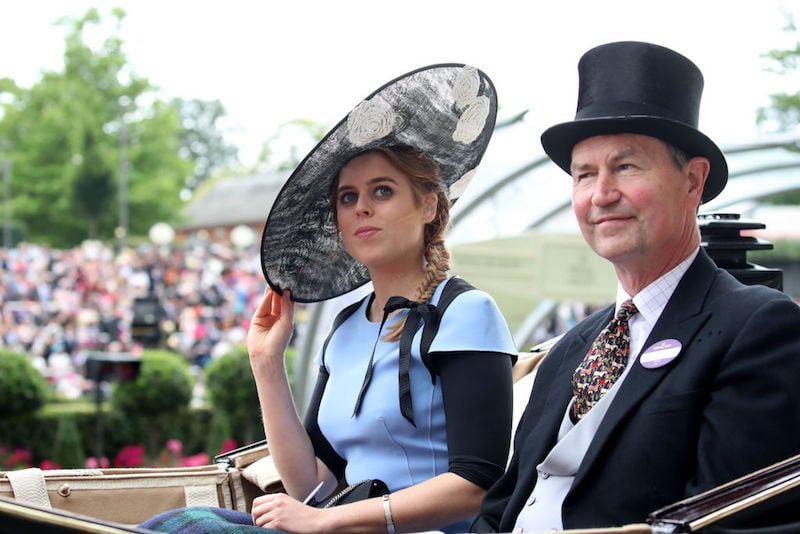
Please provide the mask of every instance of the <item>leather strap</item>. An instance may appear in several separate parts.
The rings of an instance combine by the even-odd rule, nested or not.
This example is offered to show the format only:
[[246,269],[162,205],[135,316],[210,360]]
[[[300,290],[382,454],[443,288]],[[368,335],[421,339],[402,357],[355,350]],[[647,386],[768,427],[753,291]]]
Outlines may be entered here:
[[44,476],[41,469],[37,468],[26,468],[5,473],[9,481],[16,501],[46,509],[52,509],[52,507],[47,493]]

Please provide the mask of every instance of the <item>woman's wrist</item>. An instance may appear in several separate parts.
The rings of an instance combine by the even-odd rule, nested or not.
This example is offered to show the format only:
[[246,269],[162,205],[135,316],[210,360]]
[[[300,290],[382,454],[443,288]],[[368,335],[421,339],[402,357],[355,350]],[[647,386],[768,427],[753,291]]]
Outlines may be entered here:
[[382,501],[387,530],[387,534],[396,534],[395,528],[391,511],[390,495],[386,494],[382,496]]
[[285,353],[270,352],[268,353],[249,354],[250,365],[254,373],[273,374],[285,374],[286,370],[285,361]]

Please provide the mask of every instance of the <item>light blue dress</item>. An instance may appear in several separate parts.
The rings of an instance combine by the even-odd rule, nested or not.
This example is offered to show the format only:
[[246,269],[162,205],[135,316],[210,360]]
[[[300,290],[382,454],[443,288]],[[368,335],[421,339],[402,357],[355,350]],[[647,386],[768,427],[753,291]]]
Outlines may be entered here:
[[[365,299],[360,308],[339,327],[331,338],[325,354],[325,365],[330,375],[319,405],[318,423],[322,432],[337,453],[347,461],[345,475],[349,484],[371,478],[381,478],[393,492],[448,472],[448,446],[441,380],[433,380],[431,374],[422,361],[419,347],[422,328],[415,335],[411,352],[410,379],[415,427],[401,415],[398,399],[398,369],[399,343],[381,340],[393,324],[406,314],[406,310],[389,319],[379,333],[380,324],[367,321],[369,299]],[[471,352],[486,353],[486,358],[498,358],[498,352],[516,357],[516,348],[502,314],[490,296],[480,290],[471,290],[457,296],[446,310],[429,352],[445,358],[448,353]],[[373,344],[375,346],[373,375],[357,416],[353,416],[354,407],[366,372]],[[454,532],[465,532],[471,522],[465,521],[445,529]],[[444,285],[444,281],[434,293],[431,302],[436,305]],[[321,352],[317,357],[317,363],[321,364]]]

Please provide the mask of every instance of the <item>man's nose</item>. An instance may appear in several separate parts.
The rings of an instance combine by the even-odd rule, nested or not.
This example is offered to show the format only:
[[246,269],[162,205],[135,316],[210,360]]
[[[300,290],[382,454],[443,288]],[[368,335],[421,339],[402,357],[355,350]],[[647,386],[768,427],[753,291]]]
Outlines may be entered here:
[[613,173],[609,170],[605,169],[601,169],[598,173],[598,175],[594,185],[594,189],[592,195],[592,203],[596,205],[606,205],[614,202],[619,199],[620,193],[617,180]]

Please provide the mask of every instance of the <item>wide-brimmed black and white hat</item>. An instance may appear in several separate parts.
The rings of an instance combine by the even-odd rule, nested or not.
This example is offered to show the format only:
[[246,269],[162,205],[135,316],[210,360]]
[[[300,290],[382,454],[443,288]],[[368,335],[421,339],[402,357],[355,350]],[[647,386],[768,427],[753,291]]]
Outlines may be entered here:
[[261,259],[263,271],[269,285],[280,294],[285,288],[291,291],[292,299],[299,302],[315,302],[329,299],[353,290],[369,281],[367,269],[348,254],[344,247],[333,217],[331,202],[332,185],[342,166],[359,153],[382,146],[405,145],[421,150],[438,163],[452,204],[461,194],[473,176],[493,133],[497,110],[496,91],[490,79],[481,70],[461,64],[437,64],[414,70],[387,83],[364,99],[321,140],[292,173],[275,200],[267,219],[261,242]]
[[683,150],[689,157],[702,156],[708,158],[711,165],[702,196],[703,203],[715,198],[727,184],[728,168],[724,155],[718,146],[698,129],[700,103],[704,85],[703,75],[697,66],[685,56],[665,47],[645,42],[624,41],[600,45],[586,52],[579,61],[579,91],[575,120],[550,127],[541,136],[542,146],[550,158],[566,172],[570,173],[572,149],[581,140],[598,135],[625,133],[644,134],[664,140]]

